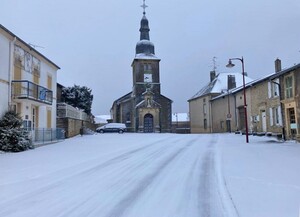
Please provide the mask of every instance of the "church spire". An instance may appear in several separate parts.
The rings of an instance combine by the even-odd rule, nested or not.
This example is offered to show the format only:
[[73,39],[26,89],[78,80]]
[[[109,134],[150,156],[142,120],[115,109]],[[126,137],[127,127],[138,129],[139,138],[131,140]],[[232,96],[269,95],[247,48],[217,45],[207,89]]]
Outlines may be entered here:
[[143,8],[143,16],[141,22],[141,26],[139,32],[140,30],[140,40],[150,40],[149,31],[150,31],[149,27],[149,23],[148,20],[145,15],[146,15],[146,11],[144,10],[148,7],[145,3],[145,0],[143,0],[143,5],[140,6]]
[[146,8],[149,7],[145,4],[145,0],[143,0],[143,5],[140,6],[143,8],[143,16],[141,20],[140,27],[139,32],[140,30],[140,41],[137,43],[136,48],[136,54],[144,53],[145,54],[155,54],[154,51],[154,46],[150,41],[149,31],[150,31],[148,19],[146,17]]
[[143,8],[143,14],[145,15],[146,14],[145,10],[148,6],[145,4],[145,0],[143,0],[143,5],[140,6]]

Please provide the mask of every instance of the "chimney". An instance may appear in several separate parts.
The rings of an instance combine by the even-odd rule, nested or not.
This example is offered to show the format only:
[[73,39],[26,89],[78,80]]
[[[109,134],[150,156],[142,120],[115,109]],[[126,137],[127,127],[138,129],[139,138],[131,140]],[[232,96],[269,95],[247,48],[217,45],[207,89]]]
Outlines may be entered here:
[[235,75],[228,75],[227,80],[228,81],[227,86],[228,90],[232,89],[236,87],[236,84]]
[[211,71],[210,74],[210,82],[211,82],[215,79],[216,75],[216,72],[215,71]]
[[275,61],[275,72],[277,73],[281,71],[282,70],[281,65],[281,60],[277,58]]

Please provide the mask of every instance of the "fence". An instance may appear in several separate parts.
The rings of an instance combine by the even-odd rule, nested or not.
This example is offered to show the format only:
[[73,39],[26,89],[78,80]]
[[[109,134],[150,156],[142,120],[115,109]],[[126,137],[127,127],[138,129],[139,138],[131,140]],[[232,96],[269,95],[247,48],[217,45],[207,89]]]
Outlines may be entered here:
[[85,121],[89,120],[89,118],[87,114],[81,110],[73,107],[74,106],[69,105],[65,103],[57,103],[57,116],[60,118],[71,118],[79,120],[85,120]]
[[55,141],[61,140],[65,139],[65,132],[63,129],[59,128],[36,128],[30,132],[32,139],[33,142],[36,143],[43,143]]

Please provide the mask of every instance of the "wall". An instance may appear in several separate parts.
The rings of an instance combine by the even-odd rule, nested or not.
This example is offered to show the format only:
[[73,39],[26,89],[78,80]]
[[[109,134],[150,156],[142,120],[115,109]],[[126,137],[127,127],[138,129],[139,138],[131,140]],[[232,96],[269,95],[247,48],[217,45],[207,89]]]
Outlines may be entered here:
[[[227,132],[232,132],[236,130],[237,129],[236,124],[236,116],[235,99],[233,95],[227,95],[225,96],[219,97],[211,101],[211,106],[212,126],[212,132],[216,133]],[[227,124],[229,121],[230,125],[228,127]],[[230,114],[231,118],[227,115]]]
[[[209,133],[211,132],[211,128],[210,103],[210,96],[203,96],[205,97],[200,97],[189,101],[190,123],[191,131],[191,133]],[[204,119],[206,119],[207,125],[205,129],[204,123]],[[204,108],[204,103],[205,105],[205,111]]]
[[10,62],[9,58],[10,46],[10,41],[3,35],[3,31],[0,29],[0,78],[0,94],[1,92],[0,99],[0,117],[2,117],[7,110],[8,112],[9,106],[9,97],[8,99],[9,93],[9,88],[10,90],[9,83],[9,76]]
[[65,136],[66,138],[70,138],[80,134],[80,128],[83,126],[95,131],[96,127],[96,125],[89,122],[76,119],[68,118],[57,118],[57,128],[61,128],[65,130]]
[[[272,83],[268,79],[254,85],[250,88],[251,92],[251,102],[250,107],[251,105],[250,116],[250,127],[251,131],[260,133],[264,133],[268,132],[275,135],[282,134],[282,125],[281,110],[280,106],[279,91],[276,96],[272,94]],[[279,123],[276,123],[275,118],[275,114],[272,110],[277,107],[279,115],[280,115],[278,119]],[[263,119],[262,112],[265,111],[266,116],[265,121],[266,119],[266,130],[263,129]]]

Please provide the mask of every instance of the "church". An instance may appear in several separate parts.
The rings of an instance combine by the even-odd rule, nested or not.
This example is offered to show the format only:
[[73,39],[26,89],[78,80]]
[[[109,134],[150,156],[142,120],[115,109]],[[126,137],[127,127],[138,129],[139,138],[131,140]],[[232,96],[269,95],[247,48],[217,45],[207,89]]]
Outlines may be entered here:
[[129,131],[134,132],[142,132],[146,133],[159,132],[171,132],[172,100],[166,97],[161,94],[160,71],[159,67],[160,59],[155,56],[155,49],[154,44],[150,41],[149,28],[149,22],[146,16],[145,8],[146,10],[145,0],[142,6],[143,10],[143,16],[140,23],[140,40],[136,45],[136,50],[135,57],[131,65],[133,82],[132,92],[125,95],[114,101],[111,110],[113,122],[121,123],[125,123]]

